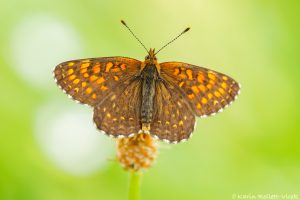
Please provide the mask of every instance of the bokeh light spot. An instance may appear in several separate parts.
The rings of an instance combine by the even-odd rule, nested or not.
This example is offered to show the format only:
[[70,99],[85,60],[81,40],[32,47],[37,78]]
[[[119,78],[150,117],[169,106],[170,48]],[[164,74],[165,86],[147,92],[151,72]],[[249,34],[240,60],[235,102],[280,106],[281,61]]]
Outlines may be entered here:
[[18,23],[16,25],[11,38],[11,45],[12,53],[9,63],[13,62],[11,66],[13,66],[18,74],[25,80],[35,86],[44,87],[53,84],[52,73],[53,68],[58,64],[64,61],[80,57],[81,47],[79,37],[70,25],[52,16],[40,15],[34,15],[23,19]]
[[96,129],[92,122],[92,116],[89,108],[81,109],[76,109],[71,107],[67,108],[63,107],[61,103],[49,103],[40,108],[36,116],[36,132],[37,140],[43,151],[58,167],[67,172],[74,175],[87,175],[97,171],[105,166],[113,156],[114,148],[112,140],[98,131]]

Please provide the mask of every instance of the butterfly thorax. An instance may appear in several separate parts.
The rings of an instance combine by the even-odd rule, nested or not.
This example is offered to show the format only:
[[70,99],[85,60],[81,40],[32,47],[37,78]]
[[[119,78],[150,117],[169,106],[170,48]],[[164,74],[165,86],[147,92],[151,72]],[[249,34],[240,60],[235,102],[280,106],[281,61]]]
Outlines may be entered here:
[[142,87],[142,96],[141,111],[141,115],[142,129],[145,133],[150,131],[150,123],[152,122],[153,116],[153,109],[155,93],[155,89],[156,83],[159,79],[159,66],[156,59],[154,52],[154,50],[150,49],[149,53],[150,54],[146,56],[145,61],[143,65],[141,73]]

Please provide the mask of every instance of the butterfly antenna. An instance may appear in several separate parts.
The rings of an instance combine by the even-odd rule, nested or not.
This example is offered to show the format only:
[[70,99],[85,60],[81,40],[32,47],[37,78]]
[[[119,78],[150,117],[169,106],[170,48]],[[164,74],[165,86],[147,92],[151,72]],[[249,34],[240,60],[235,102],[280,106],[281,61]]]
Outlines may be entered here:
[[155,55],[159,53],[160,51],[173,42],[177,39],[182,35],[191,29],[190,28],[189,26],[188,28],[187,28],[183,31],[176,37],[162,47],[155,53]]
[[121,20],[121,22],[130,32],[138,41],[138,42],[143,46],[147,53],[149,53],[146,47],[145,46],[140,40],[132,31],[125,22],[124,20]]

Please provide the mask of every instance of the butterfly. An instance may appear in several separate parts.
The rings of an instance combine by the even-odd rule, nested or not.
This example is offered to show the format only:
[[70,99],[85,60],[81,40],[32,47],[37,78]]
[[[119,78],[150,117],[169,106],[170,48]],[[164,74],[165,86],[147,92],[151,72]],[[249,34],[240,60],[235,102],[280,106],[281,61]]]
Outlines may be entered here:
[[[154,137],[169,143],[177,143],[189,139],[193,132],[196,120],[195,117],[205,117],[213,115],[220,112],[234,101],[239,93],[240,89],[239,83],[232,78],[224,74],[205,68],[181,62],[168,62],[160,63],[157,61],[155,49],[150,49],[143,62],[132,58],[124,57],[105,57],[84,59],[67,61],[56,66],[53,73],[57,84],[60,88],[72,98],[78,102],[91,106],[94,110],[93,119],[98,129],[110,136],[120,138],[133,136],[137,134],[144,133],[150,134]],[[186,32],[186,30],[177,37]]]

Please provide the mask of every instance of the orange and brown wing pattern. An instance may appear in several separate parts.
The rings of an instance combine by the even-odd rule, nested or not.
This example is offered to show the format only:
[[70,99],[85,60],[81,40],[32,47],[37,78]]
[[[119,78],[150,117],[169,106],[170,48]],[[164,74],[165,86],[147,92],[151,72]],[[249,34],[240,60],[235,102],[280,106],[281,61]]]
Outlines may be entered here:
[[127,80],[129,80],[136,75],[139,71],[141,66],[141,62],[137,60],[129,58],[123,57],[104,57],[102,58],[96,58],[77,60],[70,61],[64,62],[55,67],[54,72],[54,76],[58,86],[75,100],[79,101],[80,103],[87,104],[91,106],[95,106],[96,105],[103,100],[103,98],[109,95],[115,88],[123,85],[127,83]]
[[179,92],[183,95],[185,100],[191,107],[194,113],[198,116],[207,117],[205,116],[216,114],[214,113],[220,112],[236,98],[239,93],[240,87],[236,81],[230,77],[224,74],[211,70],[201,67],[179,62],[167,62],[160,64],[161,77],[177,88]]
[[190,137],[195,125],[195,118],[194,114],[189,105],[184,99],[174,86],[166,81],[162,80],[156,83],[156,90],[154,102],[154,116],[150,131],[151,134],[166,142],[176,143],[187,139]]
[[107,134],[116,137],[120,137],[129,136],[133,134],[137,134],[141,128],[140,116],[141,98],[141,80],[137,78],[132,78],[129,82],[127,86],[119,87],[114,90],[102,103],[97,105],[94,109],[94,121],[98,129],[102,130]]

